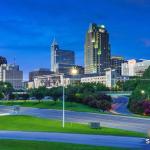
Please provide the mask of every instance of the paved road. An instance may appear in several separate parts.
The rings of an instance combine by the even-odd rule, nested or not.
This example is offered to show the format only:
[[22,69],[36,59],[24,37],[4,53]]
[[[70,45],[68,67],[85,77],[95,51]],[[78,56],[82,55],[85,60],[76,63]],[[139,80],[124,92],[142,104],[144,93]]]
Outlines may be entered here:
[[113,110],[118,113],[121,114],[128,115],[132,115],[132,114],[127,108],[127,106],[129,98],[124,96],[119,96],[121,97],[114,97],[113,99],[113,103],[112,107],[113,105]]
[[96,135],[77,134],[58,133],[37,132],[31,132],[13,131],[0,131],[0,139],[8,139],[25,140],[29,140],[42,141],[57,142],[72,143],[79,144],[83,144],[99,146],[109,146],[116,147],[135,148],[139,148],[145,150],[150,150],[148,149],[150,145],[146,145],[143,138],[128,137],[114,136]]
[[[89,123],[89,122],[93,121],[100,122],[102,126],[124,129],[134,131],[142,132],[147,133],[147,132],[150,128],[150,118],[141,118],[125,116],[114,115],[106,114],[99,114],[93,113],[81,112],[65,111],[65,117],[66,121],[71,122]],[[56,119],[61,120],[62,118],[62,111],[60,110],[56,110],[44,109],[21,107],[21,110],[19,114],[24,115],[28,115],[45,118],[52,119]],[[0,108],[0,115],[3,110],[5,110],[6,113],[7,111],[12,114],[13,110],[12,107],[2,106]]]

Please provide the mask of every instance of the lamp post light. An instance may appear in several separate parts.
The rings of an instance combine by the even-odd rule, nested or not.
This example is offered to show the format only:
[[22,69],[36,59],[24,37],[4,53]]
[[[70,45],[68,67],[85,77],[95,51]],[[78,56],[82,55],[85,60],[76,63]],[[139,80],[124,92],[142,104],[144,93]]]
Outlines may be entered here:
[[[141,94],[144,95],[146,94],[144,90],[141,90]],[[149,101],[149,94],[147,92],[147,97]]]
[[78,74],[78,69],[76,68],[72,68],[71,70],[71,74],[73,77]]
[[71,71],[72,76],[73,75],[77,75],[78,71],[77,68],[72,68]]
[[144,96],[145,92],[144,90],[143,90],[141,90],[141,94],[143,94]]

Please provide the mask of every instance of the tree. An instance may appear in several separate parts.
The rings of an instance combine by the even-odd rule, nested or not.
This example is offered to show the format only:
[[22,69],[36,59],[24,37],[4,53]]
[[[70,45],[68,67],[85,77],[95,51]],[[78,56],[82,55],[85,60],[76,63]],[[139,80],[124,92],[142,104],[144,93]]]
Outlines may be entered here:
[[39,103],[44,96],[42,92],[38,91],[36,91],[35,94],[36,99],[40,100],[39,101]]
[[12,85],[10,83],[6,82],[4,82],[0,81],[0,92],[3,93],[4,93],[4,97],[7,99],[9,99],[9,95],[12,93],[13,89]]
[[138,84],[140,79],[138,78],[133,78],[129,80],[128,80],[123,83],[123,90],[126,91],[131,91],[135,90]]
[[[140,114],[144,114],[149,115],[150,107],[149,109],[150,105],[149,107],[150,99],[150,66],[144,73],[142,77],[139,79],[138,80],[137,84],[134,90],[133,91],[129,101],[128,107],[132,112]],[[143,91],[145,92],[142,92]]]
[[36,98],[38,101],[39,99],[39,103],[43,97],[44,99],[45,94],[45,90],[44,89],[46,88],[42,87],[38,87],[40,88],[34,89],[29,90],[29,95]]
[[0,94],[0,100],[4,98],[4,95],[1,91]]
[[96,95],[96,99],[100,101],[103,100],[105,100],[109,102],[112,102],[112,100],[111,96],[106,95],[106,94],[99,93]]
[[50,89],[51,97],[52,95],[53,99],[55,102],[62,97],[63,92],[62,88],[63,90],[63,87],[54,87]]
[[90,95],[89,95],[85,97],[82,102],[83,104],[87,104],[92,101],[95,100],[94,96]]

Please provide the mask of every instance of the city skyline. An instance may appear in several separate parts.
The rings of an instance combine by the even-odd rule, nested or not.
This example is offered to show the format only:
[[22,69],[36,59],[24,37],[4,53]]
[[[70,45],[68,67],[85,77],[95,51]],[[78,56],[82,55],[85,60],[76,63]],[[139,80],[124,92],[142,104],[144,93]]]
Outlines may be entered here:
[[13,63],[14,57],[16,58],[16,63],[20,65],[25,74],[24,79],[27,79],[28,73],[30,71],[37,68],[50,68],[49,57],[50,59],[50,53],[49,51],[51,43],[54,37],[56,38],[62,48],[67,49],[71,49],[75,51],[76,55],[76,64],[83,65],[84,51],[85,35],[90,23],[104,24],[108,30],[110,34],[110,40],[112,55],[116,55],[123,56],[127,59],[134,58],[142,58],[149,59],[150,53],[150,33],[149,29],[150,21],[148,20],[150,4],[149,0],[124,0],[120,2],[119,0],[101,1],[96,0],[92,1],[87,0],[83,0],[79,2],[65,0],[61,1],[59,0],[51,2],[47,0],[41,1],[43,2],[33,0],[28,2],[28,0],[24,1],[14,0],[15,1],[6,0],[5,2],[1,2],[0,9],[1,13],[0,18],[0,55],[1,55],[7,58],[9,62]]

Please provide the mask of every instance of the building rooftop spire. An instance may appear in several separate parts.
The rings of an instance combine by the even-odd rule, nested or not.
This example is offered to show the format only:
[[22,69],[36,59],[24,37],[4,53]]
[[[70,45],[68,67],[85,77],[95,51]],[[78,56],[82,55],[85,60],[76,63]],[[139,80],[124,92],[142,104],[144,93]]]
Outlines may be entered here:
[[54,45],[58,45],[57,40],[56,42],[55,36],[52,43],[52,47]]

